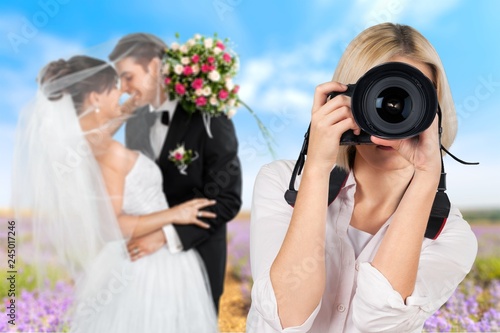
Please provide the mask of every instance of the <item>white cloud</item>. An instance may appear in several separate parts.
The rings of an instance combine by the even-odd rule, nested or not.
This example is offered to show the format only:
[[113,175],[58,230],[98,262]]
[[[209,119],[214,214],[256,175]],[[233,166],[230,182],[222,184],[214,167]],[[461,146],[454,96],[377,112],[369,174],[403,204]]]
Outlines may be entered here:
[[15,118],[23,105],[33,97],[33,92],[36,88],[35,81],[35,76],[30,76],[24,71],[19,71],[8,68],[0,68],[0,77],[2,77],[2,81],[0,81],[0,89],[4,92],[1,104],[4,111],[5,112]]
[[[11,66],[0,66],[0,89],[3,93],[0,107],[10,116],[4,116],[3,119],[17,119],[20,110],[34,97],[36,89],[36,77],[40,69],[50,61],[55,60],[77,54],[84,53],[84,49],[81,44],[72,40],[62,39],[39,32],[25,44],[18,45],[20,52],[14,55],[13,49],[4,47],[0,51],[8,57],[12,57]],[[15,123],[1,122],[0,127],[0,151],[2,155],[2,162],[0,166],[0,183],[2,187],[0,194],[0,207],[10,205],[11,168],[14,145]],[[1,28],[11,27],[19,22],[19,17],[13,17],[5,19],[5,15],[0,15]]]
[[395,22],[410,21],[420,29],[436,21],[443,15],[449,12],[459,4],[461,0],[441,0],[443,1],[427,0],[416,1],[408,0],[357,0],[353,5],[347,15],[344,24],[357,27],[360,31],[370,26],[385,22]]
[[[13,51],[9,49],[6,56],[12,56],[14,65],[9,67],[5,66],[0,67],[0,75],[3,79],[0,83],[0,88],[4,93],[4,97],[0,105],[10,113],[16,115],[23,106],[33,97],[36,90],[36,78],[40,69],[45,65],[51,61],[63,58],[67,58],[73,55],[78,54],[85,53],[84,49],[82,45],[72,40],[63,39],[42,33],[38,33],[25,44],[19,45],[19,52],[14,55]],[[0,16],[0,22],[4,18]],[[19,67],[17,64],[23,64]]]
[[2,163],[0,163],[0,184],[2,184],[0,192],[0,208],[4,208],[6,206],[10,204],[10,198],[11,180],[12,160],[14,143],[15,131],[15,125],[0,124],[0,150],[2,158]]
[[237,81],[241,86],[241,98],[261,114],[272,113],[279,109],[286,108],[291,112],[301,116],[299,120],[305,123],[309,120],[310,110],[316,85],[330,80],[333,73],[334,65],[332,59],[338,59],[334,56],[340,53],[335,44],[338,40],[337,35],[327,35],[312,40],[310,44],[299,46],[289,51],[281,52],[271,52],[260,57],[246,61]]
[[488,160],[482,159],[479,166],[468,166],[462,165],[449,159],[446,163],[447,178],[448,188],[448,192],[451,202],[462,209],[479,208],[500,208],[500,177],[497,177],[500,161]]
[[307,91],[291,86],[281,88],[276,86],[268,88],[259,99],[256,105],[263,109],[271,111],[279,110],[284,108],[294,113],[294,117],[303,122],[308,122],[310,118],[310,113],[313,97],[313,90]]
[[257,99],[262,86],[272,80],[272,76],[274,72],[275,65],[272,58],[268,57],[269,58],[253,59],[246,62],[238,81],[241,86],[240,96],[244,101],[253,102]]
[[461,0],[439,0],[441,1],[431,0],[414,1],[408,0],[399,0],[404,8],[401,14],[401,19],[407,20],[412,22],[419,27],[419,30],[427,26],[431,25],[439,20],[441,16],[445,15],[450,12],[460,4]]

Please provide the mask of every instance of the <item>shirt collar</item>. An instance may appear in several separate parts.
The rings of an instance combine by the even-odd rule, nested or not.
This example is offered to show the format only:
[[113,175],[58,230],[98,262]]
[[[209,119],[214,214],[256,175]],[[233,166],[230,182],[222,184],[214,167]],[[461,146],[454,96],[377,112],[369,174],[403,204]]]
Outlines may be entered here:
[[176,108],[177,107],[178,101],[177,99],[171,100],[167,99],[157,108],[155,109],[150,103],[149,106],[149,110],[151,113],[159,111],[168,111],[172,115]]
[[352,168],[349,173],[346,181],[345,182],[344,186],[341,189],[346,188],[357,185],[356,184],[356,181],[354,175]]

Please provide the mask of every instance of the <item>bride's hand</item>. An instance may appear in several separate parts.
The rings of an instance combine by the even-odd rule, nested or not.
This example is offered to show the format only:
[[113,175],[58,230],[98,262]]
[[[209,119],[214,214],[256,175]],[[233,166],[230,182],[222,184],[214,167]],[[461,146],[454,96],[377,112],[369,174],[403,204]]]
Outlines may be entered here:
[[132,94],[120,107],[122,115],[127,116],[132,114],[138,107],[135,94]]
[[217,204],[215,200],[203,199],[193,199],[178,205],[170,208],[170,211],[175,214],[173,218],[174,224],[181,225],[193,224],[206,229],[210,228],[210,225],[198,219],[203,218],[211,219],[216,218],[216,214],[212,212],[201,209]]
[[166,240],[164,232],[162,230],[159,230],[143,236],[131,239],[127,244],[127,248],[131,261],[135,261],[143,257],[151,254],[159,250],[162,246],[166,244]]

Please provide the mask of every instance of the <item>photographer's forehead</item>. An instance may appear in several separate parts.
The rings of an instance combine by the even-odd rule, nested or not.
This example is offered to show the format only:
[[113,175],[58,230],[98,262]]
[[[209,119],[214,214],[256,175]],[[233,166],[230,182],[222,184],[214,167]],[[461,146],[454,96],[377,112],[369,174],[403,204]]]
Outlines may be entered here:
[[413,66],[420,70],[423,74],[431,80],[431,82],[435,82],[435,78],[433,74],[433,72],[430,66],[426,64],[407,57],[401,56],[396,56],[392,58],[391,57],[390,61],[399,62],[405,63]]

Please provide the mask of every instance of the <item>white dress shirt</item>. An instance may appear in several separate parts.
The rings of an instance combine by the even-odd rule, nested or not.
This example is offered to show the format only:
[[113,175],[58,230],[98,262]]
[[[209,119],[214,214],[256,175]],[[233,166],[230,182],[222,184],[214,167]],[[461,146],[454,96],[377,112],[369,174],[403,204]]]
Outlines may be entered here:
[[[368,241],[357,258],[347,232],[353,211],[356,183],[352,171],[335,201],[328,208],[326,226],[326,266],[327,282],[322,299],[302,325],[283,329],[278,314],[276,298],[270,278],[270,268],[282,244],[294,209],[284,200],[284,193],[288,186],[295,161],[276,161],[261,168],[255,183],[251,213],[250,256],[253,280],[251,308],[247,320],[247,333],[290,332],[296,333],[303,332],[326,333],[375,331],[380,332],[420,332],[426,320],[449,298],[471,268],[477,253],[477,241],[467,222],[463,220],[458,209],[452,206],[446,225],[436,240],[424,239],[422,247],[415,289],[405,302],[399,293],[393,289],[389,282],[371,263],[385,234],[391,218]],[[313,263],[302,263],[302,269],[306,272]],[[297,189],[300,182],[300,175],[295,184]],[[292,273],[291,278],[300,276]]]
[[[150,129],[150,140],[154,155],[154,159],[157,160],[160,154],[168,132],[169,126],[163,124],[161,121],[162,117],[160,113]],[[183,250],[183,247],[177,232],[172,224],[170,224],[162,228],[167,241],[167,246],[171,253],[177,253]],[[169,112],[170,123],[175,112],[178,102],[177,100],[171,101],[168,99],[156,109],[154,109],[150,104],[150,112]]]

